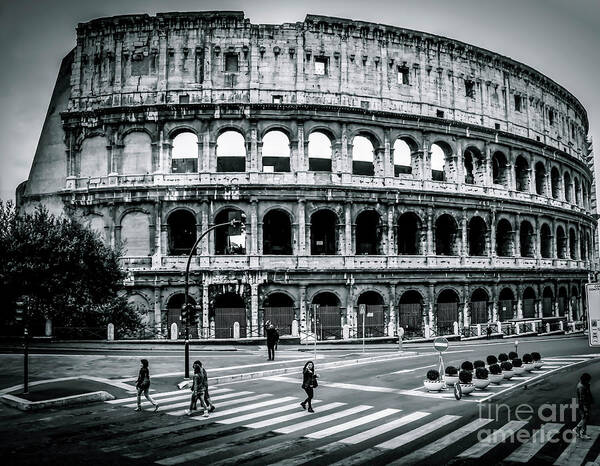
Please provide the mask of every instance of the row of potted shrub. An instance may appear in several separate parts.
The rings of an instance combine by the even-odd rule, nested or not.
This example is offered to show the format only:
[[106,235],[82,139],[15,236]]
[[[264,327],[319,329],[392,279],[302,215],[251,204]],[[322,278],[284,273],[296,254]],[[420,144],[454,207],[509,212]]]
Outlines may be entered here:
[[[455,366],[448,366],[445,370],[445,375],[442,381],[438,370],[429,370],[424,385],[428,391],[440,391],[446,386],[452,386],[456,383],[460,383],[463,394],[471,393],[475,388],[483,390],[491,383],[499,384],[504,379],[509,380],[515,375],[519,375],[532,370],[541,368],[543,364],[540,353],[524,354],[521,360],[516,352],[500,353],[497,358],[492,354],[486,358],[487,364],[480,359],[473,362],[465,361],[461,364],[461,372]],[[473,371],[476,375],[473,380]]]

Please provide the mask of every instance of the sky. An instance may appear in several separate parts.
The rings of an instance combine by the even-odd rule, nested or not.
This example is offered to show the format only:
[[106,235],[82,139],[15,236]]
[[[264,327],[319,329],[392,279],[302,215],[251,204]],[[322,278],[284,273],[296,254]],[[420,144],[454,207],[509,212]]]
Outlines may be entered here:
[[195,0],[104,0],[100,2],[85,0],[23,0],[8,2],[0,2],[0,43],[2,47],[0,80],[0,199],[14,199],[14,191],[20,182],[27,179],[61,60],[76,44],[76,24],[105,16],[176,11],[242,10],[253,23],[278,23],[302,21],[307,14],[319,14],[387,24],[439,34],[488,49],[529,65],[561,84],[578,98],[587,110],[590,123],[590,135],[595,142],[596,153],[600,155],[600,51],[600,0],[326,0],[305,0],[301,2],[286,0]]

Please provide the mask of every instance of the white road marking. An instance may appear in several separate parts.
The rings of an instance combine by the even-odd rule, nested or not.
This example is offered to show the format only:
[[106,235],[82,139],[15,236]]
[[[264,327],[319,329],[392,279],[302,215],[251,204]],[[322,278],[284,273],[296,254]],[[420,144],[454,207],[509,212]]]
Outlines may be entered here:
[[[262,410],[257,412],[234,417],[217,421],[218,423],[225,424],[232,424],[242,422],[283,412],[288,411],[301,409],[298,403],[292,403],[292,404],[284,406],[272,408],[267,410]],[[318,404],[323,400],[314,400],[313,398],[312,403],[314,404]]]
[[389,464],[392,465],[408,465],[415,464],[434,456],[444,449],[459,441],[493,421],[493,419],[479,418],[467,424],[445,436]]
[[600,426],[587,426],[587,433],[591,438],[591,440],[581,440],[577,439],[571,442],[555,462],[554,465],[569,466],[582,464],[589,451],[594,445],[600,434]]
[[310,420],[289,426],[276,429],[273,431],[277,433],[287,434],[311,427],[316,425],[345,417],[370,409],[372,406],[364,405],[359,405],[351,408],[324,416],[317,416]]
[[[295,413],[274,418],[250,424],[244,425],[244,427],[256,429],[282,423],[286,421],[303,417],[311,417],[315,415],[311,413],[307,413],[307,411],[302,410],[302,411]],[[338,407],[346,405],[346,403],[337,402],[333,402],[328,404],[319,406],[318,412],[320,413],[334,409]]]
[[429,415],[431,413],[417,411],[399,418],[392,421],[346,438],[339,440],[345,444],[356,444],[375,437],[412,422],[420,419]]
[[324,438],[367,423],[378,420],[396,413],[401,412],[398,409],[388,408],[366,416],[360,417],[354,420],[339,424],[329,428],[307,434],[305,437],[310,438],[319,439]]
[[[218,407],[229,406],[257,400],[273,396],[269,394],[258,394],[260,395],[255,395],[248,397],[242,398],[238,398],[233,400],[229,400],[221,403],[220,402]],[[170,411],[166,413],[173,416],[178,416],[186,413],[187,410],[179,410],[175,411]],[[173,408],[168,406],[161,410],[166,411]],[[178,407],[188,405],[189,403],[181,404],[178,405]]]
[[[287,397],[277,398],[235,408],[223,411],[219,411],[211,415],[211,418],[218,418],[242,412],[249,411],[267,406],[288,402],[293,400],[297,400],[297,397]],[[200,419],[199,417],[194,419]]]
[[533,458],[555,434],[559,432],[563,426],[562,424],[554,423],[546,423],[529,438],[529,440],[524,443],[509,455],[504,461],[522,463],[526,463],[533,459]]
[[387,449],[394,449],[407,444],[434,431],[447,425],[459,419],[461,416],[449,415],[445,415],[436,420],[398,436],[377,445],[376,448]]
[[[158,397],[153,394],[149,394],[155,401],[161,405],[166,405],[171,402],[187,399],[189,400],[191,397],[191,391],[185,391],[176,396],[166,397]],[[230,392],[232,389],[216,389],[210,391],[211,399],[213,398],[213,394],[217,393]],[[124,405],[123,406],[128,408],[132,408],[137,406],[137,402]],[[142,406],[147,406],[151,404],[148,400],[142,402]],[[143,394],[141,398],[145,400]],[[248,394],[252,392],[243,392]],[[235,396],[236,395],[230,394],[231,395]]]
[[[160,411],[165,412],[171,411],[174,409],[189,406],[191,399],[191,393],[185,401],[180,402],[176,403],[163,404],[159,403],[160,408],[159,409]],[[255,393],[250,391],[243,391],[239,392],[231,393],[215,396],[214,398],[211,394],[211,401],[216,401],[248,395]],[[182,414],[186,411],[182,410],[178,412]],[[223,403],[219,402],[219,406],[223,406]],[[133,404],[132,407],[137,405]],[[152,408],[149,409],[152,410]]]
[[508,439],[524,426],[527,424],[527,421],[510,421],[502,427],[457,456],[457,458],[479,458],[490,451],[498,445]]
[[425,369],[430,367],[434,367],[437,365],[435,364],[430,364],[430,365],[418,367],[416,368],[399,370],[399,371],[392,372],[389,374],[398,374],[407,373],[419,370]]

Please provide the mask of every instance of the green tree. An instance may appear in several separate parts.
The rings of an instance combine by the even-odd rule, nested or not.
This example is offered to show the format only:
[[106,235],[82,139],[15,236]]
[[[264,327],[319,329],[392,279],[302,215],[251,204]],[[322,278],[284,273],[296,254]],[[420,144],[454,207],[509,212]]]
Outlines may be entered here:
[[13,202],[0,202],[0,297],[4,301],[2,316],[3,324],[9,324],[14,318],[14,302],[21,297],[26,297],[30,319],[40,322],[47,318],[52,319],[55,326],[82,326],[87,327],[102,326],[112,322],[120,331],[134,331],[142,325],[140,319],[135,311],[128,306],[125,298],[120,295],[124,275],[119,265],[118,252],[106,246],[96,234],[73,218],[52,215],[42,206],[29,213],[17,212]]

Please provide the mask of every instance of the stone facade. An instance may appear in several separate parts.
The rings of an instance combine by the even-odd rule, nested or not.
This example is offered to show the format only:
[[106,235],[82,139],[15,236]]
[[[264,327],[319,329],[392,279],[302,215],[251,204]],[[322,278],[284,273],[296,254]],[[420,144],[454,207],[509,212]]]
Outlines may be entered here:
[[[312,304],[320,305],[320,337],[341,337],[345,325],[352,336],[360,334],[359,305],[366,304],[371,335],[388,335],[400,324],[412,335],[470,332],[474,325],[500,321],[580,319],[585,309],[583,285],[594,270],[596,225],[590,205],[594,172],[588,164],[587,115],[581,103],[564,88],[526,65],[465,43],[425,33],[376,24],[310,15],[302,22],[279,25],[253,25],[240,11],[127,16],[99,19],[77,26],[77,46],[63,61],[29,179],[18,188],[17,198],[22,209],[44,202],[54,210],[81,217],[110,245],[123,248],[123,264],[129,273],[124,287],[149,324],[165,337],[171,323],[179,321],[186,253],[203,230],[237,216],[245,219],[245,233],[239,235],[221,227],[201,242],[192,260],[190,293],[198,310],[197,335],[208,338],[233,336],[233,322],[240,323],[242,335],[258,335],[269,318],[291,333],[291,319],[305,332],[311,325]],[[192,154],[179,151],[181,138],[195,141]],[[312,138],[325,140],[325,153],[315,154]],[[401,146],[407,150],[408,162],[398,162]],[[271,142],[285,140],[283,151]]]

